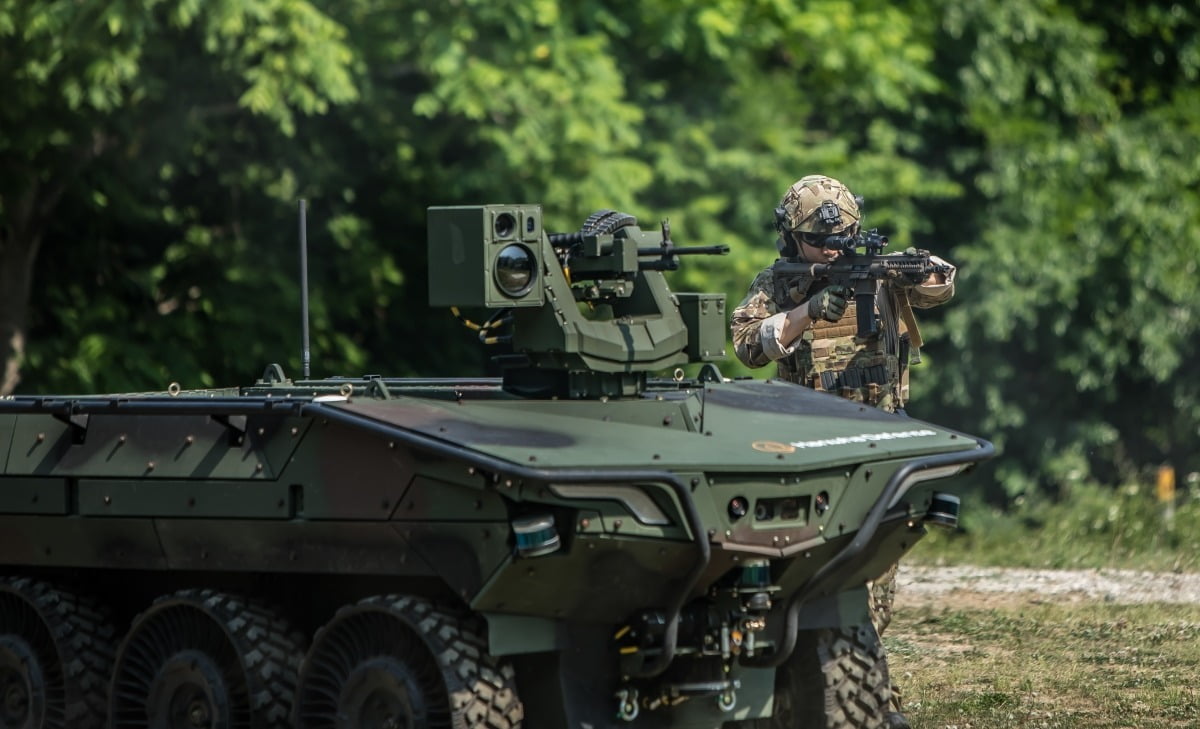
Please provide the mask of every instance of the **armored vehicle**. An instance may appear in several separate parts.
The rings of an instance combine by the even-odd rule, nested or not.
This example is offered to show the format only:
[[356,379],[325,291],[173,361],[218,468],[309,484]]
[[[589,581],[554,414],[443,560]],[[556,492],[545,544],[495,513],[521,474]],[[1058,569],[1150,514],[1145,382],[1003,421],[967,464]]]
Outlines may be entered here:
[[[891,689],[877,636],[866,616],[867,583],[914,545],[929,525],[954,525],[960,504],[947,480],[993,453],[987,441],[783,382],[724,378],[713,363],[723,356],[727,323],[723,296],[670,292],[664,276],[685,254],[722,251],[675,247],[667,223],[644,231],[630,215],[601,210],[574,233],[547,234],[537,204],[430,208],[428,225],[430,304],[449,307],[498,348],[502,377],[473,379],[291,378],[273,364],[254,385],[229,389],[70,396],[17,396],[0,403],[0,728],[218,729],[451,727],[461,729],[596,727],[871,727],[879,723]],[[477,325],[462,313],[493,312]]]

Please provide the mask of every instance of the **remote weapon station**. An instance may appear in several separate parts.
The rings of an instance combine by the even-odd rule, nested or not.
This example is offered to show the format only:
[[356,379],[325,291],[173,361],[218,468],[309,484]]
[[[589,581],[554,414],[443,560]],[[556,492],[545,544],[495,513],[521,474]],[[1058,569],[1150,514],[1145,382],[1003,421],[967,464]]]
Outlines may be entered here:
[[[630,215],[601,210],[573,234],[547,234],[537,204],[430,208],[428,226],[430,304],[492,311],[476,328],[482,341],[503,344],[502,377],[477,379],[289,378],[273,364],[256,384],[231,389],[86,396],[18,396],[0,400],[0,729],[276,729],[684,727],[874,727],[891,692],[863,586],[912,547],[930,525],[954,526],[959,502],[946,480],[993,454],[987,441],[783,382],[724,379],[712,363],[723,356],[727,321],[722,295],[671,293],[664,276],[685,254],[722,254],[724,247],[676,248],[667,225],[643,231]],[[678,367],[703,362],[693,379]]]

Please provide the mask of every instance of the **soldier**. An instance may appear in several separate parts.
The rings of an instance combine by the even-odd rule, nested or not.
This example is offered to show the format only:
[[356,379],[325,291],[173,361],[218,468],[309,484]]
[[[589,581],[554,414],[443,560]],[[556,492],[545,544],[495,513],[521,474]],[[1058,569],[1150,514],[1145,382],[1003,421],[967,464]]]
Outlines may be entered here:
[[[935,273],[917,282],[900,277],[880,286],[876,297],[879,335],[857,338],[856,311],[848,289],[818,279],[793,296],[800,303],[782,311],[776,304],[773,273],[769,267],[757,276],[742,303],[732,312],[731,327],[736,357],[752,369],[776,362],[779,378],[894,412],[902,408],[908,399],[908,365],[919,360],[920,335],[911,308],[927,308],[945,303],[954,293],[954,269],[936,256],[932,260],[949,268],[946,274]],[[825,245],[831,235],[857,235],[861,219],[860,202],[843,183],[826,176],[809,175],[789,187],[775,213],[780,258],[822,264],[837,260],[840,250]],[[877,633],[881,635],[891,619],[897,564],[867,586],[870,612]],[[884,725],[892,729],[909,726],[900,711],[899,692],[893,685]],[[881,644],[873,648],[886,666]]]

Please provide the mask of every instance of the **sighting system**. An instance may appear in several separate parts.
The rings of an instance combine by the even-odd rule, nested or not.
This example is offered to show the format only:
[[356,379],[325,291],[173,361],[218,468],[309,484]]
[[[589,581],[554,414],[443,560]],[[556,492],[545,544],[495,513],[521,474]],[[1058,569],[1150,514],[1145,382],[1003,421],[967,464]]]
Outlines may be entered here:
[[645,388],[647,374],[689,363],[713,361],[724,357],[726,323],[724,295],[708,293],[671,293],[661,272],[678,269],[680,254],[724,255],[729,246],[678,247],[671,241],[669,223],[663,220],[659,230],[643,231],[633,216],[605,209],[590,216],[579,232],[563,234],[545,233],[540,204],[429,207],[428,216],[429,301],[432,306],[483,307],[494,312],[484,324],[475,326],[486,344],[511,343],[512,353],[499,356],[505,391],[524,396],[580,399],[639,395]]

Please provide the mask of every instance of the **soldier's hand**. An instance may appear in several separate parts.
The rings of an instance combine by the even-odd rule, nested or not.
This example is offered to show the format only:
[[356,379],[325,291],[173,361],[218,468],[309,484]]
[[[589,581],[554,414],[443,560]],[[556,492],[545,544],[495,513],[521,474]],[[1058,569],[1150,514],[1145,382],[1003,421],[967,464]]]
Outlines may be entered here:
[[842,317],[846,310],[850,291],[844,286],[829,286],[816,294],[808,301],[807,311],[812,321],[823,320],[836,323]]

